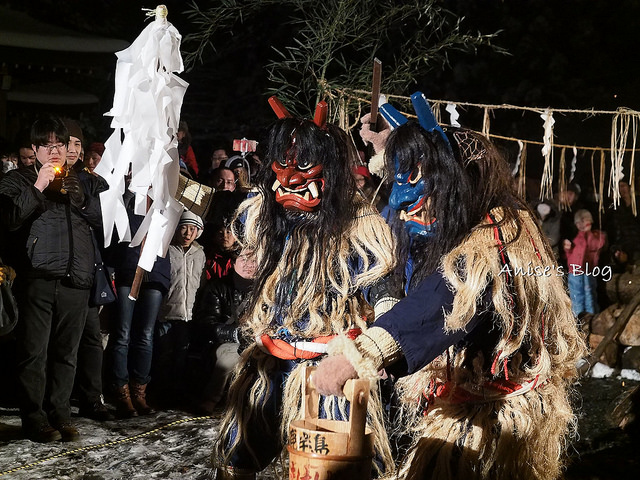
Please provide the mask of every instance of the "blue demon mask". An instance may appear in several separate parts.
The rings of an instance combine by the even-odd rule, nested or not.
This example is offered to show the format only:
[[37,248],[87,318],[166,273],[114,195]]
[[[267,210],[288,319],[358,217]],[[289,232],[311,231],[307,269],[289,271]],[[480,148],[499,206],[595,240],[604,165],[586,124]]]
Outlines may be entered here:
[[412,237],[425,238],[433,234],[433,230],[435,226],[435,222],[426,223],[420,219],[418,214],[422,211],[427,199],[425,188],[425,181],[419,167],[416,167],[412,170],[408,172],[401,172],[397,158],[394,162],[395,168],[394,182],[389,199],[389,206],[397,211],[403,211],[406,215],[402,215],[408,234]]

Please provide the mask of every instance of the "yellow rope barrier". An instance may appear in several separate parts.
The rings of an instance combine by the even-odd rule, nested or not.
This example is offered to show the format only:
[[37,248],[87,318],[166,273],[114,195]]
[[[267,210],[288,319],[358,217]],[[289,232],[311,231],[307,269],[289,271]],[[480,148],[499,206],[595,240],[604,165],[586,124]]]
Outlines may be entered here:
[[167,428],[184,423],[213,418],[212,416],[202,416],[200,417],[192,417],[175,421],[148,431],[122,439],[100,444],[86,446],[75,449],[62,452],[34,462],[8,470],[0,472],[0,476],[2,476],[31,468],[42,464],[50,460],[67,456],[77,453],[84,452],[131,442]]

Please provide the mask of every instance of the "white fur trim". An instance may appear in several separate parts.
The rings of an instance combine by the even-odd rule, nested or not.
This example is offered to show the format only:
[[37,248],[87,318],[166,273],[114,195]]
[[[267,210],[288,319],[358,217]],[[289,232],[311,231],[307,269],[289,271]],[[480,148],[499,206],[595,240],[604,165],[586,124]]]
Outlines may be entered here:
[[368,167],[370,172],[376,175],[381,178],[385,177],[384,176],[384,149],[371,157],[369,163]]
[[359,378],[369,380],[372,389],[380,378],[378,371],[372,359],[364,357],[360,352],[353,341],[344,335],[340,335],[327,343],[327,350],[330,356],[343,354],[352,365],[356,371]]

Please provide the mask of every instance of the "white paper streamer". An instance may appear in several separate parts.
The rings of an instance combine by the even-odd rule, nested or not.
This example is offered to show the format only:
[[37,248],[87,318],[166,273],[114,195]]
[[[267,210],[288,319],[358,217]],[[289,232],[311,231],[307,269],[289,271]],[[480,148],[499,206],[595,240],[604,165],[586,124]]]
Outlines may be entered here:
[[[156,14],[156,20],[148,25],[130,47],[117,53],[114,100],[112,109],[105,115],[114,117],[110,125],[115,130],[105,144],[105,152],[95,171],[108,181],[110,189],[100,195],[103,217],[105,245],[110,245],[114,227],[120,241],[131,241],[131,246],[139,245],[147,235],[138,266],[150,272],[157,255],[164,257],[184,207],[174,199],[178,184],[179,164],[176,138],[183,99],[188,83],[174,75],[183,71],[183,62],[180,53],[181,34],[163,16]],[[146,215],[141,226],[132,238],[127,215],[122,196],[125,190],[125,177],[130,171],[131,177],[129,188],[135,195],[135,213]],[[147,196],[152,202],[147,212]]]
[[512,171],[512,176],[515,177],[518,173],[520,167],[522,151],[523,151],[524,144],[522,141],[518,140],[517,142],[519,147],[519,149],[515,165]]
[[544,120],[544,129],[542,153],[545,161],[543,170],[543,174],[541,184],[540,199],[551,198],[552,194],[553,168],[553,127],[555,122],[551,110],[547,110],[539,116]]
[[575,146],[572,148],[573,154],[573,159],[572,159],[570,172],[569,181],[570,182],[574,179],[577,163],[577,149]]
[[446,105],[446,111],[449,112],[450,116],[450,125],[454,127],[461,127],[460,123],[458,123],[459,113],[457,112],[457,108],[456,104],[450,103]]

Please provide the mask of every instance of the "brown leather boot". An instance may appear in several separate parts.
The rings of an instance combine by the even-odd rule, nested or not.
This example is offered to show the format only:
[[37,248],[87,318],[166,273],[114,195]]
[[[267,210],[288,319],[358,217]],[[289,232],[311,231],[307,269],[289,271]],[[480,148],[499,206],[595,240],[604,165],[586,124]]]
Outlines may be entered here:
[[139,415],[148,415],[156,412],[146,403],[146,389],[147,385],[145,384],[130,383],[132,402],[135,409]]
[[116,417],[121,419],[134,417],[138,415],[137,411],[133,406],[128,384],[119,387],[117,386],[115,387],[116,397]]

